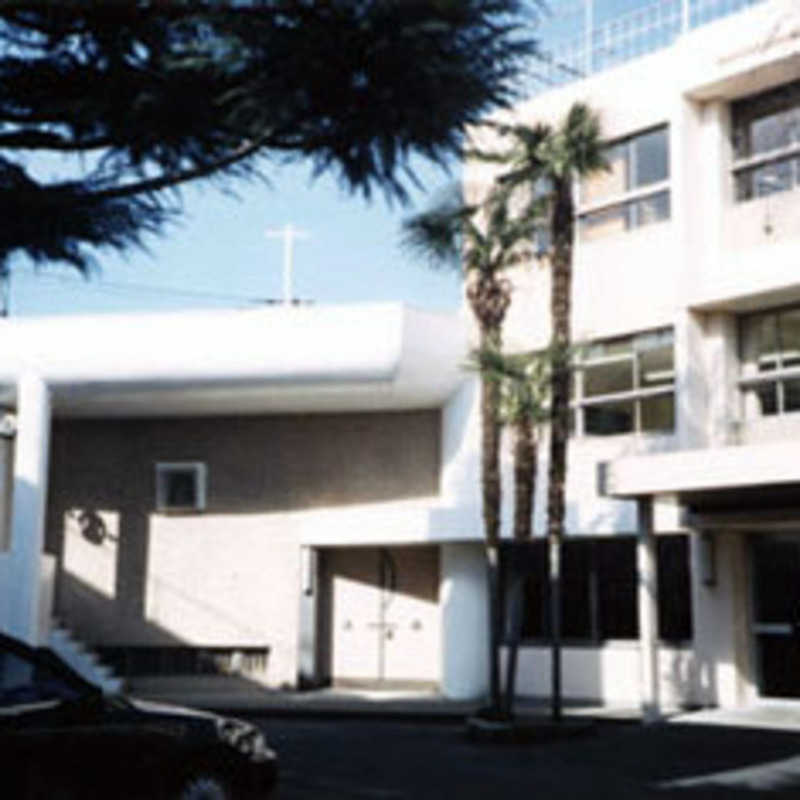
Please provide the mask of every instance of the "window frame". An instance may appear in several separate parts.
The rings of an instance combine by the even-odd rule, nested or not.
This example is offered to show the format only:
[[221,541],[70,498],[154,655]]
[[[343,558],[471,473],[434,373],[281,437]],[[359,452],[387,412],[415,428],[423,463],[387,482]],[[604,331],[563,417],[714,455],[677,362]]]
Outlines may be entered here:
[[[800,313],[800,304],[790,304],[739,315],[737,322],[738,332],[739,377],[736,382],[740,397],[741,417],[745,422],[780,417],[790,414],[800,413],[800,408],[786,411],[786,398],[785,381],[800,380],[800,365],[787,367],[782,366],[788,351],[784,351],[780,342],[774,355],[775,368],[757,372],[759,359],[752,361],[746,360],[746,351],[745,330],[749,320],[772,317],[776,320],[777,335],[780,339],[780,316],[786,312],[796,311]],[[774,385],[776,410],[774,414],[764,414],[752,415],[747,413],[748,400],[746,396],[748,392],[769,385]],[[756,371],[746,375],[747,365],[752,363]]]
[[[794,81],[782,86],[747,96],[731,103],[731,129],[730,133],[732,158],[731,177],[733,184],[733,199],[736,204],[759,199],[778,193],[789,191],[800,187],[800,134],[793,142],[757,152],[752,152],[752,147],[748,148],[751,152],[745,155],[739,155],[743,128],[750,126],[754,121],[795,109],[800,113],[800,81]],[[750,196],[740,196],[740,177],[747,173],[769,166],[776,166],[788,163],[791,174],[790,186],[783,187],[775,187],[763,192],[759,191],[758,180]],[[746,109],[746,104],[754,105],[758,103],[769,107],[771,98],[780,96],[781,91],[788,94],[794,91],[795,96],[788,99],[795,101],[780,110],[758,116],[755,112],[739,109]],[[741,121],[737,120],[737,113],[746,118]]]
[[[207,502],[207,466],[205,462],[197,461],[169,461],[169,462],[155,462],[155,495],[157,512],[167,514],[199,513],[206,510]],[[195,501],[193,505],[172,505],[168,503],[168,475],[180,472],[192,472],[194,477],[195,495]]]
[[[630,352],[594,357],[581,357],[580,349],[573,360],[572,368],[574,377],[574,396],[570,403],[575,419],[575,436],[581,438],[620,435],[668,435],[675,431],[675,360],[674,329],[669,326],[631,334],[627,336],[595,340],[587,345],[587,349],[608,342],[618,340],[630,340]],[[672,349],[672,369],[664,371],[670,379],[669,383],[649,387],[641,385],[642,380],[640,360],[640,354],[649,348],[636,347],[637,339],[641,341],[654,335],[664,336],[670,333],[670,345]],[[586,432],[586,409],[607,405],[617,402],[632,402],[634,410],[634,422],[632,430],[618,433],[606,433]],[[585,372],[587,368],[626,362],[631,362],[632,388],[622,391],[586,396],[584,392],[585,382]],[[649,430],[642,430],[642,401],[654,397],[668,396],[673,395],[673,425],[671,429]]]
[[[625,233],[649,225],[670,221],[672,215],[671,200],[671,160],[669,135],[670,131],[669,123],[665,122],[639,130],[632,134],[607,142],[605,146],[607,150],[618,147],[625,147],[625,159],[628,183],[633,184],[621,192],[616,192],[592,201],[584,201],[584,184],[578,183],[578,208],[576,216],[581,237],[585,243],[595,241],[593,238],[587,239],[584,233],[587,223],[587,218],[601,212],[621,209],[625,217]],[[638,168],[638,160],[636,156],[636,140],[658,131],[664,131],[666,139],[666,151],[667,173],[666,178],[639,186],[635,185]],[[666,194],[667,212],[666,217],[649,223],[640,221],[638,211],[641,201],[657,197]]]

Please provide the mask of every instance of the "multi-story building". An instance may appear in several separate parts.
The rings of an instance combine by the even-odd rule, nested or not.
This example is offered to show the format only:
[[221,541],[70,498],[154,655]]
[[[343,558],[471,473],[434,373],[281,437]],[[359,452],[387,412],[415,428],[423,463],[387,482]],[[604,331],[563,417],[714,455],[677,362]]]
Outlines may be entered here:
[[[573,435],[569,445],[564,583],[565,686],[567,695],[625,701],[639,695],[648,707],[675,703],[736,705],[761,697],[800,697],[800,529],[797,522],[800,477],[794,458],[800,435],[800,239],[800,7],[786,0],[761,3],[674,36],[670,45],[543,92],[512,110],[513,121],[559,123],[574,102],[584,102],[599,114],[610,168],[577,186],[578,199],[572,305],[572,336],[583,344],[576,359],[573,395]],[[538,349],[550,338],[547,258],[518,270],[505,337],[512,348]],[[521,692],[546,695],[549,677],[546,615],[530,615],[520,671]],[[492,170],[476,163],[465,175],[472,192],[491,179]],[[546,609],[545,580],[531,581],[530,608]],[[538,530],[543,531],[544,486],[537,502]],[[640,11],[643,22],[664,8],[672,3]]]

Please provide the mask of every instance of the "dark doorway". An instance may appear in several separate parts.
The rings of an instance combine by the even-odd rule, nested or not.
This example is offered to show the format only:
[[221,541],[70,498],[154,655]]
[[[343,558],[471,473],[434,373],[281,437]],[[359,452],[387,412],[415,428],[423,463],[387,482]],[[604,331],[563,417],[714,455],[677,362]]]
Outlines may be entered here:
[[760,694],[765,697],[800,698],[800,535],[758,536],[753,543],[753,580],[754,600],[753,627]]

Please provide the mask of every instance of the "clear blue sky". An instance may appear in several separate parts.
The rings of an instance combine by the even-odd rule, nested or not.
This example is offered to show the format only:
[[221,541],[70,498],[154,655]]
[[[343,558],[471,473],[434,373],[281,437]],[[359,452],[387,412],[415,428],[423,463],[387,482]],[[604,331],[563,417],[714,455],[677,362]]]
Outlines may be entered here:
[[[51,267],[36,275],[24,262],[12,265],[11,313],[15,315],[242,305],[250,298],[278,298],[281,292],[282,243],[265,238],[265,230],[289,223],[311,231],[311,238],[297,244],[295,254],[295,295],[321,303],[398,300],[429,309],[453,309],[460,303],[459,279],[453,272],[435,272],[399,247],[400,225],[404,216],[427,205],[430,198],[416,191],[414,208],[388,207],[383,197],[375,196],[370,203],[340,191],[332,177],[325,176],[310,184],[308,164],[275,169],[272,188],[254,184],[237,186],[239,200],[221,194],[212,187],[185,190],[185,212],[179,225],[167,229],[165,237],[149,239],[150,254],[132,251],[125,257],[102,251],[97,259],[102,270],[87,282],[69,268]],[[546,48],[547,40],[580,37],[586,16],[584,0],[550,0],[551,14],[543,18],[538,33]],[[593,13],[596,24],[661,0],[593,0]],[[433,193],[452,179],[427,164],[419,164],[419,174]],[[732,7],[755,0],[714,0],[718,5]]]
[[[453,271],[434,271],[405,252],[400,245],[401,219],[430,202],[422,192],[414,192],[415,207],[388,206],[383,196],[374,196],[370,202],[342,191],[332,177],[324,176],[311,183],[308,164],[275,168],[271,188],[258,183],[235,184],[238,198],[222,194],[215,187],[189,188],[184,193],[185,211],[178,224],[167,228],[165,236],[148,239],[150,253],[131,251],[124,258],[109,251],[99,255],[100,272],[86,280],[69,268],[52,266],[36,273],[22,260],[12,265],[11,314],[18,315],[245,305],[248,298],[280,297],[282,284],[282,242],[265,236],[266,228],[280,227],[289,222],[310,232],[310,237],[295,244],[295,296],[325,303],[399,300],[430,309],[454,309],[460,301],[459,279]],[[419,174],[434,192],[455,178],[426,163],[419,164]]]

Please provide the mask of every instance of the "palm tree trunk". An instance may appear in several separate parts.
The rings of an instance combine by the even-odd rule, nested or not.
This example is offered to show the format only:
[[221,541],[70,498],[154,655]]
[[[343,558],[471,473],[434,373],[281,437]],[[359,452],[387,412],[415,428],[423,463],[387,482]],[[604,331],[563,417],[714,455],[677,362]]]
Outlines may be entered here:
[[531,538],[532,532],[532,519],[536,474],[537,449],[534,432],[533,425],[529,418],[523,418],[514,425],[514,478],[515,496],[513,534],[515,541],[525,541]]
[[[514,540],[518,542],[531,540],[532,534],[532,520],[536,483],[537,446],[532,422],[528,417],[518,421],[514,427],[515,440],[514,447],[515,504],[514,509]],[[509,627],[508,655],[506,666],[504,709],[507,716],[512,717],[515,695],[518,654],[522,631],[524,590],[524,574],[520,570],[514,559],[510,560]]]
[[[496,712],[502,712],[502,696],[500,678],[499,654],[501,635],[501,609],[499,585],[499,537],[501,492],[499,463],[500,427],[498,418],[499,404],[499,384],[482,375],[481,382],[481,416],[482,438],[481,461],[482,509],[487,556],[490,626],[490,708]],[[499,329],[481,326],[481,348],[500,347]]]
[[569,363],[573,217],[573,205],[571,179],[568,174],[555,181],[555,200],[551,222],[553,242],[551,304],[552,332],[552,359],[550,449],[548,492],[548,543],[550,571],[551,667],[551,713],[554,721],[560,721],[562,714],[561,663],[561,545],[564,531],[569,415]]

